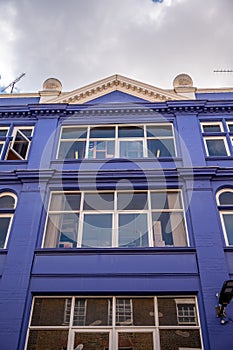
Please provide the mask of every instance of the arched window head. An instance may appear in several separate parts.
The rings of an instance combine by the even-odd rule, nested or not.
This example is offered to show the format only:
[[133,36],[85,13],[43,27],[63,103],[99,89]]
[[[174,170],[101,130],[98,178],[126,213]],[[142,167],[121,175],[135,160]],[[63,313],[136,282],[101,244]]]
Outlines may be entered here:
[[0,193],[0,209],[15,209],[17,200],[17,198],[14,194],[10,193]]
[[6,248],[7,243],[10,232],[12,222],[17,202],[17,198],[16,195],[10,192],[3,192],[1,193],[0,194],[0,248]]
[[217,193],[217,202],[221,220],[222,226],[223,231],[225,239],[227,245],[233,245],[233,189],[223,189]]

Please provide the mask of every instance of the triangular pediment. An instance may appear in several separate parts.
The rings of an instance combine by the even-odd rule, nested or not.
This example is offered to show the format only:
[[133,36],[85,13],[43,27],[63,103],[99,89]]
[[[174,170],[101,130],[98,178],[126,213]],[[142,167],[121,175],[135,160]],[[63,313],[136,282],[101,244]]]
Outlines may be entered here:
[[47,103],[56,103],[77,104],[81,104],[89,102],[112,92],[117,91],[128,94],[148,102],[162,102],[170,100],[185,100],[189,99],[185,96],[180,95],[172,91],[163,89],[150,85],[116,74],[83,87],[77,89],[67,93],[61,93],[58,97],[47,100]]

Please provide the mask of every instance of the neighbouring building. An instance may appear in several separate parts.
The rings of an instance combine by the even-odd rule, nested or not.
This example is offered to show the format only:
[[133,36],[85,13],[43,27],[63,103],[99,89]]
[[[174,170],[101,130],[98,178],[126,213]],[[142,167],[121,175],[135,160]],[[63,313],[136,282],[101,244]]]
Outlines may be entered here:
[[[70,92],[63,92],[61,82],[53,78],[46,80],[38,93],[0,94],[0,349],[6,350],[231,350],[233,346],[233,323],[222,324],[215,314],[216,296],[225,280],[233,279],[233,89],[197,89],[188,74],[180,74],[174,80],[172,89],[161,89],[117,74]],[[227,317],[233,316],[231,303],[227,308]]]

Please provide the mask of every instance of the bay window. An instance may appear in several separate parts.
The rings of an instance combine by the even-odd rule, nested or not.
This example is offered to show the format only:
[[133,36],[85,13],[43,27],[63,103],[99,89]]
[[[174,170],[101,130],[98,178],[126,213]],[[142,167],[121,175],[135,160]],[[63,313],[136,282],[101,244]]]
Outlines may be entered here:
[[145,157],[159,158],[164,157],[175,157],[176,153],[173,126],[171,123],[139,125],[121,125],[85,127],[71,126],[63,126],[61,130],[60,138],[57,156],[58,159],[80,159],[84,158],[95,159],[122,158],[132,158],[139,159]]
[[101,248],[120,247],[125,248],[142,247],[187,246],[188,242],[186,228],[185,217],[180,190],[152,190],[150,191],[119,191],[79,192],[75,191],[59,192],[52,192],[49,205],[44,238],[43,247],[48,248]]

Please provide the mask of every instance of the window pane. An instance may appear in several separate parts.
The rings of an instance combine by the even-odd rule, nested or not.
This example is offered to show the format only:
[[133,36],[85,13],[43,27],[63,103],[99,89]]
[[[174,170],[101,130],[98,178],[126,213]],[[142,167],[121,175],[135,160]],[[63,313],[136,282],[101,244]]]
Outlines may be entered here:
[[[153,344],[153,335],[152,333],[132,332],[128,333],[122,332],[118,334],[118,349],[122,349],[145,350],[152,350],[154,349]],[[170,350],[169,346],[166,350]]]
[[228,124],[229,131],[232,132],[233,130],[233,124]]
[[141,141],[137,141],[133,140],[135,141],[120,141],[120,157],[133,158],[142,158],[143,156],[143,142]]
[[141,210],[146,209],[148,208],[147,203],[147,192],[128,192],[122,193],[124,192],[119,192],[118,195],[117,206],[119,210]]
[[75,303],[74,315],[73,326],[89,326],[93,327],[98,326],[107,326],[109,325],[111,305],[111,299],[104,298],[86,299],[76,298]]
[[85,193],[84,200],[84,207],[83,205],[84,210],[113,210],[114,208],[114,193],[95,193],[97,194],[89,193],[91,194]]
[[85,152],[86,142],[84,141],[61,141],[58,155],[58,159],[77,159],[84,158],[85,156]]
[[148,246],[148,231],[147,214],[119,214],[119,247],[137,247]]
[[2,143],[0,143],[0,156],[2,151],[4,144]]
[[151,203],[152,209],[182,209],[182,206],[181,193],[176,191],[172,192],[173,191],[169,192],[162,191],[160,192],[151,192]]
[[116,325],[123,326],[155,326],[154,317],[154,298],[116,298]]
[[53,193],[52,196],[50,206],[50,211],[78,211],[80,208],[80,202],[81,194],[67,193],[64,194],[60,193]]
[[0,248],[4,248],[5,242],[7,235],[11,219],[11,217],[0,217]]
[[26,159],[27,153],[28,148],[30,143],[25,137],[23,134],[18,131],[17,130],[16,136],[13,143],[12,144],[12,149],[18,153],[23,159]]
[[202,124],[203,130],[203,132],[219,132],[223,131],[221,130],[221,126],[218,124],[206,124],[208,125]]
[[133,324],[133,316],[132,299],[127,298],[120,298],[116,300],[116,325],[124,326],[128,326]]
[[0,197],[0,209],[14,209],[15,207],[15,198],[12,196],[8,195],[4,195]]
[[33,129],[34,128],[28,129],[21,129],[20,127],[19,131],[20,129],[20,133],[21,131],[27,138],[30,137],[31,137]]
[[82,243],[82,247],[111,247],[112,245],[112,214],[85,214],[84,216],[83,231]]
[[140,127],[132,126],[130,127],[119,127],[118,130],[118,137],[126,137],[124,138],[133,137],[144,137],[144,132],[143,127]]
[[175,152],[174,143],[173,139],[164,139],[160,140],[158,139],[150,140],[150,138],[147,142],[148,146],[148,157],[158,157],[156,158],[163,157],[170,157],[175,156]]
[[160,137],[169,136],[173,136],[172,127],[171,125],[160,125],[156,126],[147,126],[147,137]]
[[181,325],[197,325],[196,313],[195,306],[194,304],[187,304],[179,303],[177,306],[177,310],[178,324]]
[[86,140],[87,134],[87,128],[83,128],[69,127],[65,127],[67,128],[63,128],[62,131],[61,139],[74,139],[85,138]]
[[115,127],[108,127],[102,128],[98,127],[100,128],[92,128],[90,131],[90,138],[115,138]]
[[161,329],[160,332],[160,336],[161,350],[177,350],[180,348],[189,348],[194,349],[201,350],[202,348],[199,330],[183,329],[171,330],[167,330]]
[[71,300],[71,298],[35,298],[31,323],[32,326],[65,326],[63,325],[67,323],[67,314],[66,310],[67,300]]
[[206,139],[206,143],[208,150],[209,156],[227,156],[227,153],[224,141],[223,139]]
[[71,214],[53,214],[49,215],[48,221],[47,223],[45,240],[44,247],[51,248],[59,247],[60,248],[71,248],[76,247],[77,243],[77,239],[78,225],[79,216],[76,214],[69,213]]
[[152,213],[153,236],[155,246],[187,246],[187,243],[185,227],[183,215],[182,213],[175,213],[164,212],[160,213]]
[[52,350],[67,350],[68,332],[67,330],[30,330],[28,342],[27,346],[27,350],[43,350],[47,349]]
[[229,245],[233,245],[233,213],[228,213],[230,214],[223,213],[225,214],[222,214],[224,222],[224,224],[227,236],[228,239]]
[[159,326],[175,326],[183,324],[184,325],[198,325],[197,320],[196,314],[195,299],[193,298],[158,298]]
[[90,141],[89,143],[88,158],[100,159],[105,158],[113,158],[115,155],[115,141],[107,141],[101,140],[103,141]]
[[0,129],[0,137],[6,137],[8,132],[8,129]]
[[224,191],[226,192],[221,193],[219,197],[219,201],[220,205],[233,205],[233,192],[228,191]]
[[80,333],[75,333],[74,347],[72,348],[74,349],[78,347],[78,345],[82,345],[84,346],[79,348],[81,349],[94,350],[104,350],[109,348],[109,333],[105,332],[92,332],[84,333],[78,332]]

